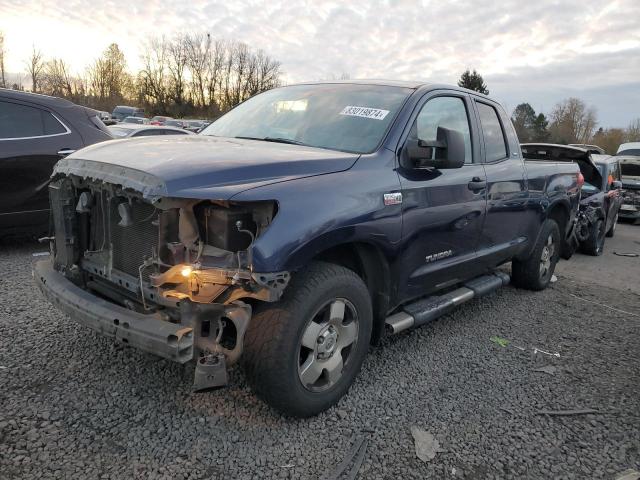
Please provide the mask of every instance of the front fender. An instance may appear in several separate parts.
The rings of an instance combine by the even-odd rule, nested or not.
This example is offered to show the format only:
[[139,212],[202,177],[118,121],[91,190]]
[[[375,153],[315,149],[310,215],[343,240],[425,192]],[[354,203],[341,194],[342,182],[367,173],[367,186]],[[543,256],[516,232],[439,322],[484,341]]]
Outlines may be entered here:
[[401,205],[384,206],[383,193],[400,191],[399,179],[394,169],[394,160],[392,152],[385,151],[363,156],[350,170],[278,183],[245,191],[233,197],[234,201],[276,200],[278,204],[278,212],[269,227],[254,243],[252,249],[252,263],[254,271],[262,272],[293,271],[307,264],[315,255],[335,245],[352,242],[374,243],[387,253],[400,243],[401,227]]

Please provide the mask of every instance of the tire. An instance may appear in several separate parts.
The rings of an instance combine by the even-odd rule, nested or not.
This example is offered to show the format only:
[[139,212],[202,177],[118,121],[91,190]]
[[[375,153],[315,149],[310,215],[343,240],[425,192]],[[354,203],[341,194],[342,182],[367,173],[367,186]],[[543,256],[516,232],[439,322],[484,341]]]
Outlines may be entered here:
[[615,232],[618,221],[619,214],[617,212],[612,223],[612,224],[609,230],[607,231],[606,236],[607,237],[611,238],[614,237]]
[[321,262],[316,262],[294,275],[281,300],[274,304],[262,304],[257,307],[245,336],[243,359],[247,380],[258,397],[280,412],[293,417],[309,417],[330,408],[346,393],[357,375],[367,353],[372,329],[372,310],[371,299],[366,285],[353,271],[337,265]]
[[549,284],[559,258],[561,245],[560,229],[554,220],[548,219],[542,225],[540,234],[531,254],[527,259],[521,260],[514,259],[512,263],[512,282],[516,287],[537,291],[545,289]]
[[581,248],[583,253],[593,256],[598,256],[602,255],[604,247],[606,232],[605,230],[606,226],[604,219],[599,218],[592,226],[588,238],[582,243]]

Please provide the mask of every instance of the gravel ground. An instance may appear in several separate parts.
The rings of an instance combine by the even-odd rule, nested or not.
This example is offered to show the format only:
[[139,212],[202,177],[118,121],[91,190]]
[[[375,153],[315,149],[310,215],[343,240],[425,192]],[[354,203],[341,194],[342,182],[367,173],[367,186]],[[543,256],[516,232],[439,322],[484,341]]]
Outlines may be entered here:
[[[640,470],[640,318],[586,302],[574,295],[640,315],[640,295],[563,277],[547,291],[534,293],[508,287],[485,299],[473,301],[431,325],[387,339],[380,348],[372,350],[355,385],[337,407],[309,420],[291,420],[277,415],[253,396],[239,370],[232,371],[230,387],[209,393],[191,394],[192,370],[113,343],[74,324],[45,302],[32,284],[30,271],[31,253],[43,249],[36,244],[0,244],[0,417],[0,478],[172,478],[321,478],[344,458],[356,437],[365,436],[369,442],[358,478],[474,479],[495,478],[613,478],[628,467]],[[431,432],[440,443],[440,451],[427,464],[416,457],[411,430],[412,425]],[[538,414],[539,410],[596,409],[596,414],[559,417]],[[495,335],[512,341],[505,348],[489,340]],[[554,373],[535,372],[535,368],[555,366]],[[560,356],[533,353],[535,347]]]

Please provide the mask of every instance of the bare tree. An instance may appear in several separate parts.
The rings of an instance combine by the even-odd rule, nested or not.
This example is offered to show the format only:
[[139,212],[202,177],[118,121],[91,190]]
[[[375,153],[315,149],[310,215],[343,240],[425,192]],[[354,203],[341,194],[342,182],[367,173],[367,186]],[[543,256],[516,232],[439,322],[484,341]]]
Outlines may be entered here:
[[5,64],[5,52],[4,37],[4,33],[0,30],[0,87],[5,88],[7,87],[6,79]]
[[166,41],[163,37],[162,39],[152,39],[147,46],[142,57],[144,65],[138,76],[138,87],[146,102],[154,105],[158,113],[167,113],[168,76],[169,49]]
[[41,90],[49,95],[65,97],[69,98],[73,96],[73,82],[69,71],[69,67],[64,60],[53,58],[45,63],[44,69],[41,82]]
[[107,108],[113,106],[114,103],[122,100],[133,90],[131,77],[127,71],[127,65],[124,55],[115,42],[109,46],[103,53],[88,69],[88,81],[92,95],[95,97],[100,108]]
[[640,141],[640,117],[631,122],[626,130],[625,135],[625,140],[628,142],[635,142]]
[[32,50],[32,54],[27,64],[27,71],[31,78],[32,87],[32,91],[36,93],[39,91],[40,82],[45,65],[45,61],[42,53],[40,50],[36,50],[35,45]]
[[168,43],[168,53],[167,64],[169,75],[169,94],[175,106],[176,111],[179,115],[184,113],[184,104],[188,95],[186,78],[187,72],[188,57],[187,50],[187,42],[184,36],[180,36]]
[[606,129],[600,128],[595,134],[593,138],[593,143],[603,148],[605,152],[612,155],[616,153],[619,145],[625,141],[625,131],[620,128],[612,128]]
[[597,119],[595,109],[587,107],[583,101],[573,97],[556,104],[551,114],[551,121],[549,129],[552,137],[556,142],[563,143],[589,143],[593,136],[597,123]]
[[210,65],[211,54],[213,43],[210,34],[199,34],[187,35],[185,38],[185,44],[187,55],[187,61],[192,80],[192,87],[194,98],[194,102],[197,106],[204,107],[208,104],[207,100],[207,86],[210,82],[210,74],[211,70]]

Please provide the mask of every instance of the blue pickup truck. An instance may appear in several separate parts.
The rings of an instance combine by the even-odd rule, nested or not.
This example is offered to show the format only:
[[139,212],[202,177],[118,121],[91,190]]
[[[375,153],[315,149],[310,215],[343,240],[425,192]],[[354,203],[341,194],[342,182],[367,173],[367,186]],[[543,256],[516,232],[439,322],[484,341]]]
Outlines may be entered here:
[[[225,385],[229,366],[240,361],[256,394],[278,410],[293,416],[311,416],[330,407],[344,395],[356,377],[370,345],[384,336],[422,325],[466,302],[511,282],[518,287],[541,291],[549,284],[559,257],[573,253],[573,234],[583,178],[575,162],[524,161],[516,133],[502,107],[486,96],[455,87],[405,82],[347,82],[301,84],[274,89],[249,99],[210,125],[198,136],[114,140],[85,148],[57,163],[49,188],[55,230],[50,238],[52,256],[34,265],[34,278],[47,299],[78,322],[120,342],[181,363],[195,361],[195,389]],[[511,261],[511,276],[496,268]]]

